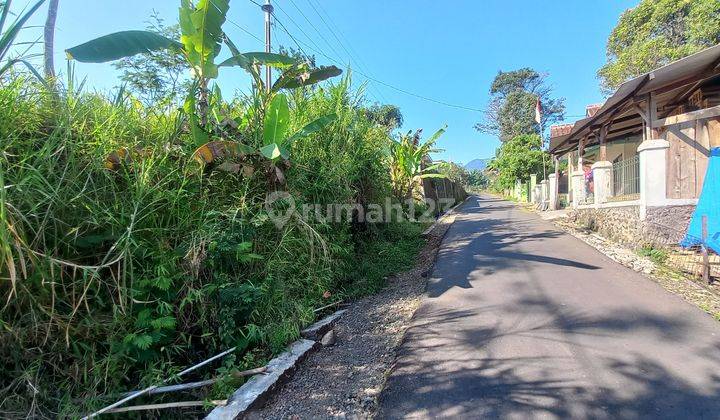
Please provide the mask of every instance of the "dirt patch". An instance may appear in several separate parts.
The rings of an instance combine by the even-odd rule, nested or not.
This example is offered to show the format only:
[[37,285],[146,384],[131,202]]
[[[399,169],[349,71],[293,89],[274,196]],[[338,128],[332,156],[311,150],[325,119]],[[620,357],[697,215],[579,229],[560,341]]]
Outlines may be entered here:
[[278,390],[263,408],[249,413],[247,419],[309,419],[338,417],[343,418],[372,418],[377,410],[377,399],[384,385],[386,377],[395,359],[395,351],[401,342],[410,320],[418,306],[425,289],[427,278],[434,262],[442,239],[454,220],[454,216],[448,216],[440,220],[433,231],[428,234],[426,244],[419,254],[416,265],[413,269],[389,278],[387,286],[379,293],[353,303],[335,326],[336,343],[311,355],[301,365],[291,380]]

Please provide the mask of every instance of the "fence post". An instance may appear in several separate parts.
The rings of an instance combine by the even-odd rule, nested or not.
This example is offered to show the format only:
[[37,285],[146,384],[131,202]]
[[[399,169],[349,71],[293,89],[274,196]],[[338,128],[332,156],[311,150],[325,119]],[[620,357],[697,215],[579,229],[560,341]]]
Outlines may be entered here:
[[537,175],[533,173],[530,177],[529,186],[529,200],[531,203],[536,204],[537,202],[537,198],[535,195],[535,187],[537,183]]
[[650,139],[642,142],[638,147],[637,151],[639,156],[640,182],[640,216],[641,220],[645,220],[648,207],[657,207],[666,205],[667,150],[670,146],[669,142],[663,139]]
[[557,176],[554,172],[548,175],[549,199],[549,210],[559,210],[558,199],[558,181]]
[[584,178],[584,174],[583,170],[579,169],[572,173],[571,177],[573,198],[573,207],[576,208],[582,203],[584,202],[586,194],[585,191]]
[[548,181],[544,179],[540,182],[541,190],[541,197],[540,201],[541,205],[541,209],[544,211],[548,209],[547,207],[549,199]]
[[702,227],[702,246],[701,246],[703,258],[703,280],[710,285],[711,281],[710,274],[709,255],[707,247],[708,228],[707,225],[707,215],[703,215],[701,219]]
[[595,204],[597,205],[606,203],[613,194],[613,166],[612,162],[606,161],[598,161],[591,166],[592,170],[595,190],[594,191]]

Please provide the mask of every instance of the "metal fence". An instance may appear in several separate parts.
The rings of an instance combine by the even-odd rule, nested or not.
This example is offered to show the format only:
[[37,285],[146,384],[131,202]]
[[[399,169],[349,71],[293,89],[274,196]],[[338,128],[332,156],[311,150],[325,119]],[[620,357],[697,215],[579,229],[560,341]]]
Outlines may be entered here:
[[639,157],[640,156],[636,155],[631,158],[623,160],[613,163],[613,189],[611,199],[615,201],[634,200],[639,198],[640,188],[640,180]]

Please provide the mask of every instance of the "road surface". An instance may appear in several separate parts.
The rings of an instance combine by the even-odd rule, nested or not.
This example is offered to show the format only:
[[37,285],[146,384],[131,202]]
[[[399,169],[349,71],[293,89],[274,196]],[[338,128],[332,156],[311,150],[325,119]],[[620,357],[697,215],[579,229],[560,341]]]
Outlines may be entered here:
[[563,233],[544,220],[505,201],[489,197],[471,197],[459,210],[457,219],[445,238],[428,285],[427,294],[413,320],[381,398],[380,418],[720,418],[720,323],[648,279],[616,263],[574,237]]

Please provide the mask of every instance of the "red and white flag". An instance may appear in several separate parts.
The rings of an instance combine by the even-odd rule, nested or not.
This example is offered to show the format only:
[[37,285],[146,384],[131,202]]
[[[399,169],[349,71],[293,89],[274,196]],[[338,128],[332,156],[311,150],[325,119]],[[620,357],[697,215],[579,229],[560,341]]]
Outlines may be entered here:
[[537,99],[535,111],[535,121],[539,124],[541,124],[542,112],[542,107],[541,102],[539,96]]

